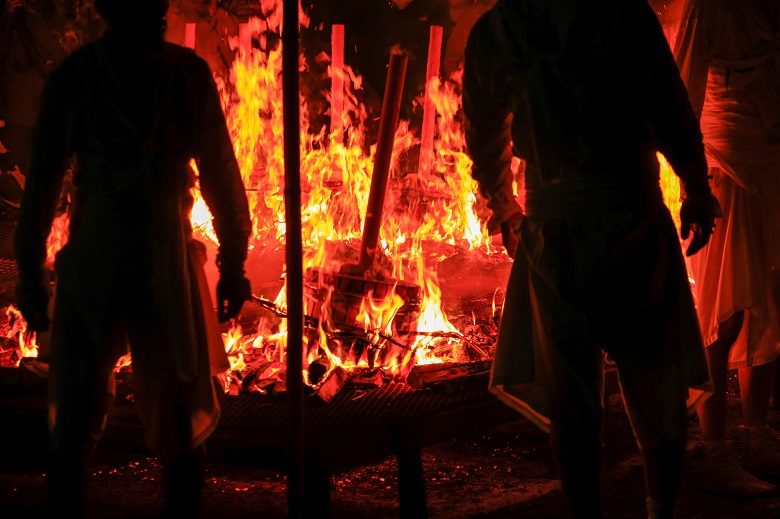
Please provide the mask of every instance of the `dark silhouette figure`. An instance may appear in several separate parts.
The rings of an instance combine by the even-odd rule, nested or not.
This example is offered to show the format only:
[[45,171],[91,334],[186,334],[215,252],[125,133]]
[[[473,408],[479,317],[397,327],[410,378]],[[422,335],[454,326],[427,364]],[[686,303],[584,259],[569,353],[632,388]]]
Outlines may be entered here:
[[[467,119],[467,143],[474,162],[472,173],[493,212],[489,230],[501,233],[508,253],[517,253],[509,282],[490,386],[495,394],[551,433],[551,446],[574,517],[602,517],[600,480],[604,350],[616,364],[627,410],[644,459],[650,518],[673,517],[689,420],[686,399],[689,388],[710,389],[707,365],[678,235],[659,188],[658,150],[666,156],[681,180],[685,191],[681,214],[683,239],[693,234],[686,252],[691,256],[709,241],[719,209],[710,191],[700,129],[661,27],[646,0],[616,0],[594,4],[583,0],[501,0],[474,25],[465,51],[464,108]],[[525,159],[526,211],[513,198],[510,160],[513,154]]]
[[[73,517],[82,514],[86,463],[102,432],[106,414],[114,395],[113,370],[118,358],[130,350],[133,362],[132,383],[137,410],[145,427],[147,444],[162,462],[167,515],[196,516],[204,475],[205,452],[203,442],[218,424],[219,408],[211,375],[228,368],[218,323],[235,317],[251,291],[243,269],[251,226],[245,192],[209,66],[191,51],[163,41],[167,0],[98,0],[96,7],[110,28],[102,38],[70,55],[50,76],[43,94],[16,238],[19,273],[18,304],[32,332],[49,328],[47,313],[48,289],[43,269],[47,238],[60,191],[65,160],[73,156],[75,166],[69,242],[56,256],[56,285],[50,334],[50,423],[53,457],[47,476],[52,514]],[[214,227],[220,239],[216,316],[202,268],[205,256],[203,246],[192,239],[189,218],[195,174],[188,164],[195,158],[200,189],[214,217]]]

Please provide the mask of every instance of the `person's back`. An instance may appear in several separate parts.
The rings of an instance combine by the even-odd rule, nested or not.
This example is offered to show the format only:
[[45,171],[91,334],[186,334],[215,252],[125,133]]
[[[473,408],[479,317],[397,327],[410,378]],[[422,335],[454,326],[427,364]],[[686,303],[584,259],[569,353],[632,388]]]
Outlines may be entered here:
[[[532,197],[535,190],[557,184],[579,184],[597,179],[601,187],[615,187],[636,192],[636,196],[655,196],[658,182],[657,150],[675,163],[676,169],[685,178],[688,170],[703,166],[692,162],[700,159],[700,133],[670,52],[659,52],[667,45],[654,14],[643,1],[609,2],[601,9],[573,1],[543,2],[527,1],[501,2],[492,12],[480,19],[471,34],[466,59],[464,108],[473,126],[477,120],[493,117],[491,105],[501,105],[515,115],[510,131],[515,153],[526,161],[526,187]],[[492,95],[490,100],[469,96],[469,82],[475,81]],[[476,177],[480,178],[479,137],[475,137]]]
[[[135,54],[132,49],[125,49],[109,35],[77,52],[62,64],[49,88],[58,88],[63,111],[68,112],[67,125],[61,129],[68,151],[79,157],[73,182],[78,186],[78,198],[73,201],[74,210],[71,238],[81,240],[98,240],[103,243],[149,240],[163,215],[154,212],[162,197],[187,197],[195,179],[189,168],[189,158],[226,153],[225,142],[204,143],[199,141],[205,118],[216,116],[205,112],[214,108],[212,99],[208,99],[211,74],[204,61],[185,48],[165,43],[153,51]],[[207,143],[212,149],[203,149]]]
[[[685,399],[689,388],[708,389],[708,372],[677,232],[660,193],[657,151],[663,152],[683,182],[686,197],[681,212],[683,238],[694,232],[686,253],[696,253],[709,240],[717,209],[710,194],[699,127],[660,25],[645,0],[619,0],[595,4],[584,0],[502,0],[476,23],[468,42],[465,58],[463,105],[468,122],[466,140],[473,163],[472,173],[493,214],[489,223],[490,232],[500,231],[506,248],[515,259],[507,291],[490,382],[491,391],[549,433],[564,490],[574,517],[601,517],[600,463],[603,367],[603,351],[610,355],[617,368],[626,407],[645,462],[649,514],[652,519],[673,517],[688,422]],[[526,205],[521,208],[512,194],[511,154],[525,159]]]
[[[53,73],[46,86],[37,125],[34,149],[15,241],[19,270],[17,301],[31,331],[47,330],[47,287],[42,274],[47,240],[67,158],[76,159],[69,242],[56,255],[56,287],[51,328],[49,396],[53,459],[48,475],[52,513],[68,516],[81,513],[86,462],[99,437],[113,394],[113,368],[121,355],[132,353],[134,403],[146,431],[146,443],[161,460],[167,513],[194,516],[203,484],[205,453],[203,442],[217,426],[219,408],[211,375],[229,368],[217,321],[234,318],[251,292],[243,270],[251,227],[246,197],[216,88],[207,64],[193,52],[162,41],[167,0],[106,0],[96,5],[111,27],[102,39],[74,53]],[[219,246],[216,314],[203,271],[204,247],[192,238],[189,219],[195,175],[189,166],[191,158],[197,163],[199,188],[214,217]]]

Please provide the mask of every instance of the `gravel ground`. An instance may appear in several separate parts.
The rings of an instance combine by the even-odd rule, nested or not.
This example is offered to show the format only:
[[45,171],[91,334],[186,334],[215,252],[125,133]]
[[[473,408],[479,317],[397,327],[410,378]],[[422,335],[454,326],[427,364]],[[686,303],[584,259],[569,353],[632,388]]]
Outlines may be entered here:
[[[460,438],[422,449],[430,516],[434,518],[545,518],[552,519],[568,517],[559,484],[551,472],[545,435],[522,419],[514,423],[490,431],[477,437]],[[152,518],[158,514],[161,504],[158,488],[160,468],[155,459],[140,453],[114,451],[102,448],[94,456],[89,483],[88,517],[98,519],[121,518]],[[287,516],[285,475],[252,467],[210,463],[204,505],[204,518],[242,519],[251,517],[282,518]],[[0,458],[0,517],[8,519],[47,518],[43,473],[45,438],[19,438],[7,442]],[[607,440],[604,500],[608,518],[642,518],[644,514],[644,495],[641,463],[618,395],[611,399],[612,416]],[[398,518],[397,472],[394,458],[389,458],[381,463],[332,474],[332,515],[336,518],[359,519]],[[692,421],[689,455],[678,514],[679,518],[780,518],[780,497],[757,499],[738,499],[702,493],[697,486],[697,465],[701,458],[700,435],[695,417]],[[730,432],[736,439],[739,410],[736,382],[732,379],[729,402]],[[780,430],[780,412],[772,410],[769,424]],[[2,424],[8,438],[14,424]]]

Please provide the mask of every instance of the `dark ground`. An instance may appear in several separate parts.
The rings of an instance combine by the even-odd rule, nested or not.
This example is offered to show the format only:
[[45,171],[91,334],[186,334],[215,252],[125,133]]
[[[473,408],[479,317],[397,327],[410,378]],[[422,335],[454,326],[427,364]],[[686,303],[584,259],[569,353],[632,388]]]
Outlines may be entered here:
[[[474,437],[460,438],[423,449],[429,511],[432,518],[543,518],[554,519],[567,517],[559,484],[550,474],[545,436],[524,419]],[[154,459],[144,454],[100,448],[93,460],[89,485],[88,517],[93,518],[154,518],[162,505],[158,490],[160,468]],[[284,474],[245,466],[211,463],[209,467],[204,510],[204,518],[242,519],[254,517],[281,518],[287,515]],[[1,423],[6,440],[0,455],[0,518],[12,519],[48,517],[43,481],[45,438],[14,437],[14,423]],[[605,507],[609,518],[645,518],[641,463],[619,398],[616,394],[611,400],[611,418],[606,439],[608,463],[604,481]],[[331,480],[333,518],[364,519],[398,518],[397,472],[394,457],[380,463],[334,474]],[[678,518],[780,518],[780,497],[757,499],[736,499],[702,493],[697,487],[696,465],[701,456],[698,424],[695,417],[692,421],[689,460],[684,477]],[[729,402],[730,432],[736,441],[739,408],[736,382],[732,380]],[[769,424],[780,430],[780,411],[771,410]]]

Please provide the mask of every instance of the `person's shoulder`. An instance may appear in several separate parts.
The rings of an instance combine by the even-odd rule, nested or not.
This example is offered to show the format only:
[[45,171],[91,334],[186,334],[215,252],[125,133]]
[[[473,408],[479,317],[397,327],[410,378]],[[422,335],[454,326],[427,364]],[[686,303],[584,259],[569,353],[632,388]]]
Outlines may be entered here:
[[190,72],[197,73],[201,73],[204,71],[209,72],[209,67],[206,61],[195,53],[192,49],[168,42],[164,42],[163,53],[167,60]]
[[481,41],[495,33],[495,30],[493,17],[497,16],[497,7],[494,6],[493,8],[489,9],[480,16],[474,24],[469,34],[469,42],[474,41]]
[[100,40],[87,44],[77,49],[63,59],[57,67],[50,73],[50,78],[61,78],[76,77],[80,76],[85,67],[94,68],[99,60],[97,47],[100,45]]
[[492,55],[500,51],[501,46],[497,36],[497,22],[500,21],[500,14],[497,10],[497,6],[495,6],[481,15],[474,24],[469,34],[466,45],[466,54],[475,55]]

